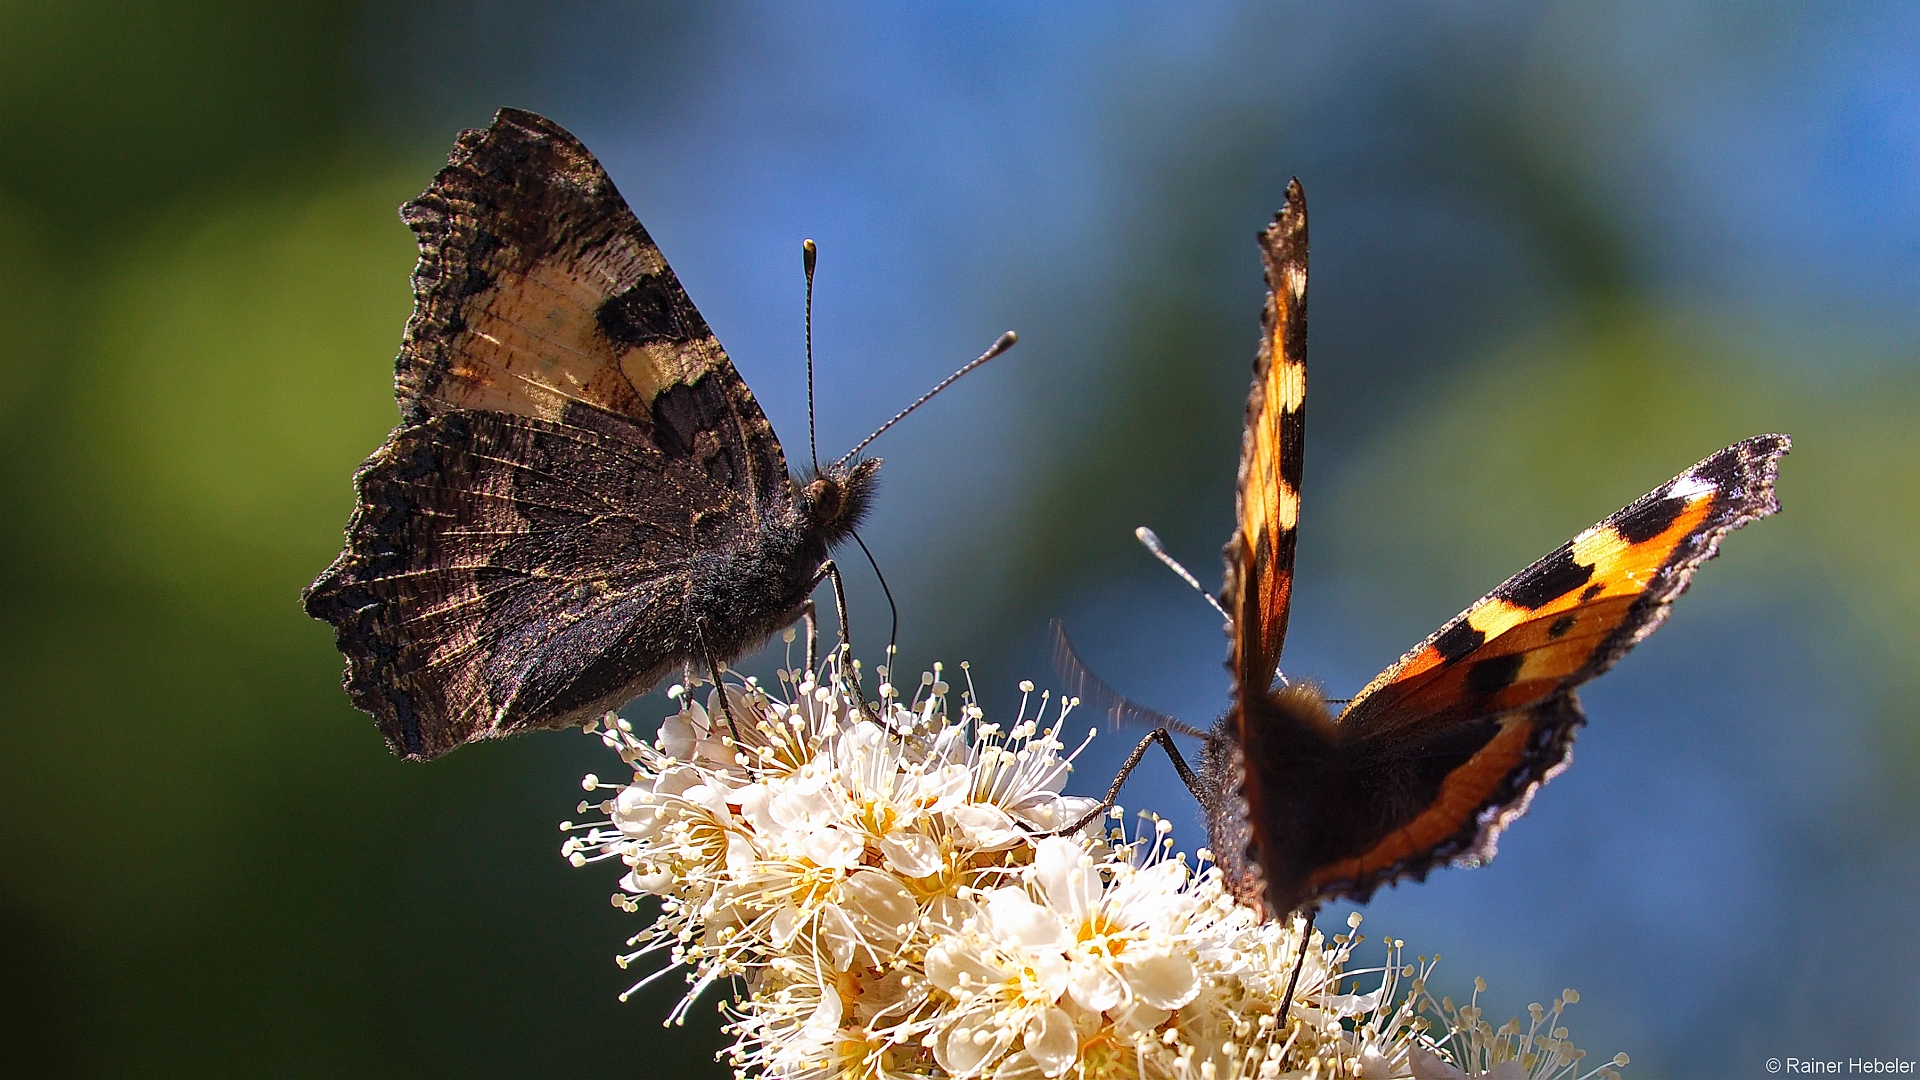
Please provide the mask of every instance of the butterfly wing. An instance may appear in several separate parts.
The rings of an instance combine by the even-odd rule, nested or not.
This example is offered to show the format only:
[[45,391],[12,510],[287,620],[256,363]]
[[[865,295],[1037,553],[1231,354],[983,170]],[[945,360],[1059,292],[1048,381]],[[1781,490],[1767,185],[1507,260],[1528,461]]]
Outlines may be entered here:
[[1229,666],[1237,687],[1266,691],[1277,674],[1290,606],[1304,440],[1304,415],[1308,233],[1303,191],[1297,179],[1289,184],[1285,205],[1259,237],[1268,288],[1263,315],[1263,333],[1255,359],[1238,480],[1236,528],[1224,551],[1227,569],[1222,602],[1233,621]]
[[1722,538],[1736,527],[1778,511],[1773,482],[1790,442],[1785,435],[1762,435],[1720,451],[1555,550],[1475,603],[1368,685],[1343,711],[1337,722],[1351,788],[1372,808],[1366,833],[1316,869],[1306,883],[1313,897],[1366,897],[1379,885],[1455,860],[1477,862],[1492,857],[1500,830],[1523,812],[1533,792],[1566,765],[1575,729],[1584,721],[1573,689],[1607,670],[1662,623],[1700,564],[1714,555]]
[[660,395],[676,386],[717,383],[727,403],[729,434],[745,453],[743,476],[758,503],[787,499],[785,456],[756,402],[659,250],[593,155],[565,129],[534,113],[502,108],[489,128],[461,133],[448,163],[423,194],[400,209],[419,241],[420,257],[413,275],[415,304],[396,363],[396,393],[406,422],[417,422],[452,409],[481,409],[564,422],[569,406],[586,405],[649,422]]
[[1103,715],[1115,728],[1130,724],[1147,728],[1159,728],[1203,738],[1208,734],[1204,729],[1134,702],[1112,688],[1090,670],[1078,655],[1060,621],[1056,619],[1049,624],[1053,640],[1052,659],[1055,671],[1070,697]]
[[395,370],[402,423],[356,473],[357,504],[342,555],[304,593],[308,613],[336,625],[351,699],[375,718],[397,754],[427,759],[469,740],[570,723],[636,696],[693,651],[689,597],[694,561],[743,544],[766,522],[792,513],[784,458],[766,418],[655,246],[589,151],[554,123],[529,113],[503,109],[488,130],[463,132],[447,167],[402,213],[420,241],[415,307]]

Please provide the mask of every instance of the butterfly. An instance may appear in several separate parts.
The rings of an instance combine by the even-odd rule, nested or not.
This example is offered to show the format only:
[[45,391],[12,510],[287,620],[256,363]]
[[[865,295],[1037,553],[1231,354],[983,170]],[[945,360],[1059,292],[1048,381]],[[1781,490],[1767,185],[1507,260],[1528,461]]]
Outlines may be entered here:
[[[1661,624],[1694,573],[1732,529],[1778,511],[1773,486],[1787,436],[1758,435],[1721,450],[1567,542],[1474,603],[1369,683],[1336,717],[1313,684],[1276,680],[1290,610],[1304,442],[1308,237],[1304,194],[1296,179],[1274,221],[1259,236],[1268,291],[1243,435],[1235,530],[1224,550],[1226,574],[1219,605],[1228,617],[1233,698],[1221,720],[1204,730],[1133,704],[1097,680],[1058,632],[1056,661],[1072,690],[1113,715],[1158,725],[1132,754],[1101,807],[1077,824],[1082,827],[1111,806],[1126,775],[1157,740],[1201,805],[1217,864],[1236,899],[1276,919],[1341,897],[1364,903],[1379,888],[1450,863],[1478,865],[1493,857],[1500,833],[1523,813],[1537,790],[1568,765],[1574,733],[1586,722],[1574,688],[1604,672]],[[1169,734],[1175,730],[1203,738],[1198,770],[1189,769]]]
[[[350,700],[373,717],[395,754],[421,761],[476,740],[577,724],[626,703],[687,663],[716,670],[811,611],[811,592],[826,577],[841,591],[829,552],[852,534],[873,500],[880,461],[857,453],[794,478],[767,418],[662,255],[591,152],[556,123],[529,112],[502,108],[488,129],[462,132],[444,170],[400,214],[418,238],[414,305],[395,367],[400,423],[354,475],[356,502],[341,555],[302,593],[306,612],[335,626]],[[1012,344],[1011,333],[962,374]]]

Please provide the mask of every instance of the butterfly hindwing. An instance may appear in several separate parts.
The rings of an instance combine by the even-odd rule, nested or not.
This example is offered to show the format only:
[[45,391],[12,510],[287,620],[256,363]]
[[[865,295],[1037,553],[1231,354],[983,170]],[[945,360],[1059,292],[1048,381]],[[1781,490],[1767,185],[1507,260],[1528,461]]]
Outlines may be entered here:
[[1346,897],[1364,903],[1378,887],[1406,878],[1422,881],[1431,869],[1448,863],[1479,864],[1491,858],[1500,832],[1525,811],[1535,791],[1569,764],[1573,737],[1585,719],[1574,692],[1565,690],[1518,711],[1450,726],[1419,741],[1389,748],[1363,745],[1346,748],[1340,759],[1347,767],[1356,805],[1335,810],[1334,819],[1361,823],[1358,828],[1341,829],[1331,821],[1324,822],[1325,833],[1342,843],[1323,845],[1316,860],[1296,877],[1296,904]]
[[1380,885],[1452,861],[1479,862],[1491,857],[1500,831],[1523,811],[1533,792],[1566,765],[1575,732],[1584,720],[1573,689],[1603,672],[1659,626],[1699,565],[1714,555],[1727,532],[1779,509],[1772,489],[1779,462],[1791,444],[1784,435],[1763,435],[1743,441],[1715,454],[1577,537],[1494,590],[1388,669],[1349,704],[1337,721],[1342,761],[1364,771],[1377,788],[1373,831],[1320,860],[1305,876],[1308,896],[1364,898]]
[[667,455],[640,438],[626,419],[601,413],[601,430],[500,413],[456,411],[395,432],[358,473],[359,507],[348,527],[347,550],[307,593],[309,613],[334,623],[348,662],[345,684],[356,705],[374,716],[396,753],[430,758],[465,742],[564,724],[624,702],[632,685],[652,685],[689,646],[686,612],[690,560],[700,549],[740,538],[755,525],[745,493],[708,476],[692,459]]
[[1304,195],[1297,179],[1289,184],[1286,204],[1259,236],[1268,291],[1263,313],[1263,332],[1254,363],[1237,488],[1236,529],[1225,550],[1227,570],[1222,603],[1234,621],[1229,667],[1239,685],[1266,688],[1276,676],[1290,609],[1304,443],[1304,413],[1307,307],[1308,234]]

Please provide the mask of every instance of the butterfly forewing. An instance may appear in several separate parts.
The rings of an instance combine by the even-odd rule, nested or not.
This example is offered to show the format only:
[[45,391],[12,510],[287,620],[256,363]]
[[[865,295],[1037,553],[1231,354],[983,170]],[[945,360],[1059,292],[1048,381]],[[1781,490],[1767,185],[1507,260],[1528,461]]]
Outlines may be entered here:
[[1370,683],[1344,710],[1339,723],[1354,736],[1378,736],[1523,708],[1597,676],[1658,627],[1701,563],[1714,555],[1721,539],[1732,529],[1778,510],[1773,488],[1779,460],[1791,444],[1784,435],[1754,437],[1722,450],[1561,546],[1475,603]]
[[1259,237],[1268,289],[1247,407],[1237,491],[1236,530],[1224,551],[1227,567],[1223,605],[1235,621],[1229,665],[1238,685],[1265,690],[1276,678],[1290,607],[1303,458],[1307,299],[1308,235],[1303,189],[1296,179],[1289,184],[1286,204]]
[[1231,733],[1232,744],[1213,741],[1203,759],[1201,800],[1208,815],[1210,837],[1223,858],[1222,867],[1236,896],[1256,904],[1272,890],[1262,879],[1261,855],[1288,848],[1287,831],[1295,824],[1265,780],[1275,759],[1310,757],[1317,746],[1311,736],[1299,741],[1287,710],[1273,708],[1267,697],[1278,671],[1290,609],[1303,457],[1308,261],[1308,232],[1304,193],[1297,179],[1289,184],[1285,205],[1258,237],[1268,288],[1248,399],[1236,499],[1236,528],[1226,545],[1223,605],[1231,618],[1228,666],[1236,690],[1224,730]]
[[1790,446],[1785,435],[1755,437],[1719,452],[1580,535],[1494,590],[1382,674],[1346,708],[1338,722],[1343,760],[1371,770],[1350,787],[1372,786],[1369,804],[1384,808],[1373,827],[1306,869],[1302,898],[1367,897],[1376,887],[1451,861],[1479,862],[1491,857],[1501,829],[1523,812],[1533,792],[1564,767],[1583,716],[1573,688],[1603,672],[1660,624],[1698,566],[1712,556],[1728,531],[1778,510],[1773,488],[1779,460]]
[[447,164],[424,193],[400,211],[420,243],[420,258],[413,274],[415,305],[396,365],[396,392],[410,421],[451,409],[484,409],[561,422],[572,404],[589,405],[648,423],[661,392],[703,381],[719,382],[751,459],[746,470],[761,492],[780,498],[785,482],[785,460],[756,402],[662,255],[591,152],[558,124],[529,112],[502,108],[490,128],[462,133]]

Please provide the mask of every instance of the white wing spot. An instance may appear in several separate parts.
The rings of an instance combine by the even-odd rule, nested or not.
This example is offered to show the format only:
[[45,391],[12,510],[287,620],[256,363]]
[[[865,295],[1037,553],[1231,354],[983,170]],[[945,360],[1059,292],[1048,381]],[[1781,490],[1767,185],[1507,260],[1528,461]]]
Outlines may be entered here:
[[1671,484],[1671,489],[1667,497],[1677,497],[1691,500],[1695,497],[1716,492],[1719,488],[1714,483],[1694,476],[1689,473],[1676,478]]

